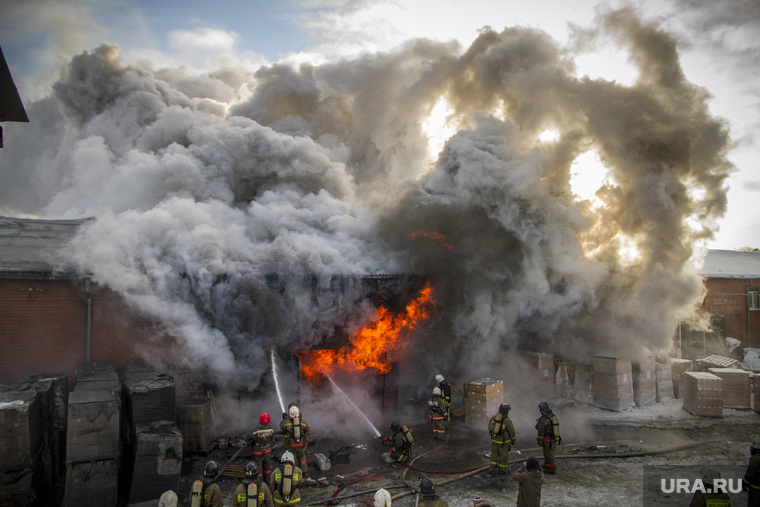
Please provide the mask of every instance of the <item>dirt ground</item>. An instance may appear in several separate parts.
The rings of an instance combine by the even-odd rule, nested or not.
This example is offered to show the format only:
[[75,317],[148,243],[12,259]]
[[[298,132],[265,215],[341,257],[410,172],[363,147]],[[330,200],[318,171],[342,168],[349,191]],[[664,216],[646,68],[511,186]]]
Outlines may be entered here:
[[[558,474],[547,475],[542,491],[542,506],[611,506],[688,505],[692,495],[688,493],[664,493],[671,479],[697,479],[702,466],[709,465],[718,469],[730,488],[739,484],[748,463],[750,434],[760,433],[760,413],[725,409],[723,418],[696,417],[683,410],[681,400],[672,400],[649,407],[612,412],[580,404],[554,407],[560,418],[564,443],[557,451]],[[302,505],[327,505],[370,506],[373,493],[382,486],[392,493],[394,507],[415,506],[417,499],[411,488],[425,474],[437,484],[437,493],[453,507],[472,506],[474,497],[481,497],[496,506],[515,505],[519,486],[510,475],[491,477],[482,470],[488,463],[490,444],[486,430],[468,426],[463,419],[454,419],[448,424],[446,441],[434,440],[429,425],[423,421],[412,426],[416,441],[411,468],[395,468],[382,462],[381,455],[384,449],[378,440],[368,437],[366,442],[349,443],[317,439],[309,452],[309,462],[314,463],[315,452],[328,456],[342,447],[349,449],[348,463],[332,463],[329,470],[321,471],[312,463],[304,475],[312,479],[324,478],[330,484],[301,487]],[[535,444],[532,418],[516,418],[517,443],[510,456],[511,469],[531,456],[543,457]],[[189,457],[184,460],[180,500],[186,501],[191,482],[201,475],[203,464],[210,458],[225,464],[235,448]],[[232,493],[239,479],[224,476],[221,482],[226,504],[230,505]],[[732,505],[747,505],[746,492],[731,493]],[[233,464],[243,465],[247,459],[242,452]],[[273,453],[278,456],[283,450],[280,445]]]

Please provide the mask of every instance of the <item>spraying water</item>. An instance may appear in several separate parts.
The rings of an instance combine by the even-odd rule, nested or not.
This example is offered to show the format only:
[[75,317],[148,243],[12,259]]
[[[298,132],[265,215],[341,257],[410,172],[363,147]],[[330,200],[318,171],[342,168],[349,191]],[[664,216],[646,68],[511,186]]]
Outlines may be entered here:
[[330,382],[336,391],[340,393],[343,398],[348,401],[348,402],[356,411],[362,417],[364,421],[371,430],[374,436],[377,438],[382,437],[379,431],[371,422],[366,416],[353,402],[345,393],[334,381],[330,375],[323,371],[324,375]]
[[272,349],[270,354],[271,360],[271,365],[273,378],[278,399],[281,408],[281,412],[285,413],[285,406],[283,400],[279,383],[275,358],[274,349]]

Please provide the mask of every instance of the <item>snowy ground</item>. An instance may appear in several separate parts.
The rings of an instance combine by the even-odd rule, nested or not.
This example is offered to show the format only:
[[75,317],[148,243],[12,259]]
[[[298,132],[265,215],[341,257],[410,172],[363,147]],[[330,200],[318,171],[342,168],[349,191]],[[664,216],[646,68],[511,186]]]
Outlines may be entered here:
[[[725,410],[723,418],[696,417],[683,410],[681,400],[671,400],[648,407],[612,412],[584,405],[558,406],[555,410],[562,419],[564,446],[558,449],[558,475],[547,476],[542,493],[542,506],[609,506],[688,505],[691,494],[667,494],[660,492],[660,481],[680,478],[695,479],[704,465],[709,464],[719,469],[726,479],[741,480],[749,460],[749,436],[760,431],[760,415],[751,411]],[[387,488],[396,498],[393,505],[400,507],[417,505],[414,493],[399,497],[410,490],[404,483],[415,484],[423,474],[440,484],[437,492],[453,507],[471,507],[473,498],[482,497],[496,506],[512,506],[516,501],[518,486],[509,476],[493,478],[482,472],[457,480],[462,474],[441,474],[433,472],[462,472],[487,465],[490,446],[487,434],[479,428],[470,428],[459,419],[449,424],[449,440],[444,444],[431,438],[426,423],[413,426],[416,440],[414,469],[391,468],[379,459],[383,449],[376,441],[352,444],[350,463],[332,466],[331,470],[322,472],[310,465],[307,475],[313,478],[326,477],[331,486],[302,487],[302,505],[323,505],[334,493],[338,497],[358,495],[341,501],[340,505],[351,506],[371,505],[371,495],[381,487]],[[533,455],[540,457],[540,452],[534,446],[533,430],[526,422],[517,426],[518,443],[511,457],[515,465]],[[202,469],[202,462],[209,457],[197,457],[186,461],[187,472],[184,484]],[[341,442],[318,441],[311,451],[327,453]],[[227,506],[236,483],[234,480],[222,481]],[[746,505],[746,492],[732,494],[732,505]],[[639,457],[603,457],[623,453],[650,453]],[[355,481],[336,493],[338,486],[349,481]],[[678,452],[665,452],[679,447]]]

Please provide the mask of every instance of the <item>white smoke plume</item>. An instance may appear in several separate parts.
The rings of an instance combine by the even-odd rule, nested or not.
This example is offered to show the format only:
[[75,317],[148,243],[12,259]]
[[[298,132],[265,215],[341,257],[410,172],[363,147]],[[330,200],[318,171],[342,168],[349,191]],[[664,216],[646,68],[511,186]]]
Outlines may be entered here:
[[[578,360],[600,351],[629,355],[667,349],[678,320],[691,314],[702,290],[700,278],[684,270],[698,240],[709,237],[726,207],[725,179],[732,169],[725,156],[730,144],[726,126],[706,110],[707,93],[684,79],[674,39],[654,25],[643,23],[628,9],[604,15],[596,32],[578,33],[579,44],[610,35],[627,48],[641,75],[633,86],[575,76],[572,57],[543,32],[525,28],[485,29],[469,48],[423,40],[411,41],[400,50],[318,65],[272,65],[253,72],[224,68],[210,74],[124,65],[115,46],[105,44],[74,57],[48,97],[27,106],[32,123],[22,136],[9,131],[2,157],[0,208],[5,214],[35,214],[51,218],[96,217],[65,251],[66,261],[162,323],[185,349],[187,364],[209,367],[216,378],[255,388],[266,370],[270,348],[296,353],[366,325],[375,312],[359,277],[374,273],[425,274],[434,281],[437,317],[413,339],[404,360],[446,370],[487,372],[515,350],[541,350]],[[612,175],[594,202],[575,197],[570,183],[573,160],[594,148]],[[441,100],[451,106],[449,121],[457,130],[431,165],[422,124]],[[538,135],[550,128],[558,133],[557,141],[541,142]],[[416,235],[417,231],[437,232],[446,240]],[[635,256],[620,253],[633,245]]]

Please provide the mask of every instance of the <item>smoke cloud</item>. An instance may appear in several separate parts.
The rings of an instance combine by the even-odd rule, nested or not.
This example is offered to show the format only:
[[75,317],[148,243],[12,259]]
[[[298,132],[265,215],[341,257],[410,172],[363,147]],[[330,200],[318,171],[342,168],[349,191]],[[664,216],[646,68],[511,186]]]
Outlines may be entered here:
[[[543,32],[526,28],[484,29],[469,48],[424,40],[409,41],[402,49],[319,65],[272,65],[253,72],[224,68],[210,74],[124,65],[117,47],[105,43],[72,59],[49,96],[28,106],[31,123],[22,135],[8,129],[0,182],[0,209],[7,214],[34,214],[51,218],[95,217],[64,252],[66,263],[121,294],[138,309],[161,322],[182,345],[184,363],[204,367],[236,387],[256,388],[268,367],[268,350],[294,352],[315,347],[366,325],[376,312],[360,276],[376,273],[422,274],[434,281],[437,316],[413,338],[403,361],[411,375],[490,373],[516,350],[539,350],[578,360],[602,351],[635,357],[647,350],[666,351],[678,320],[692,313],[703,289],[699,277],[684,270],[700,239],[709,238],[726,208],[725,179],[732,169],[725,156],[730,142],[726,126],[707,112],[707,92],[684,79],[674,39],[657,26],[644,23],[630,10],[605,14],[596,30],[577,34],[580,45],[609,36],[628,51],[640,74],[633,86],[575,76],[572,57]],[[592,201],[573,193],[571,173],[592,171],[572,162],[594,149],[611,174]],[[431,164],[423,123],[441,101],[449,106],[448,124],[456,130]],[[538,140],[547,128],[558,133],[555,142]]]

